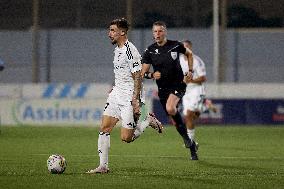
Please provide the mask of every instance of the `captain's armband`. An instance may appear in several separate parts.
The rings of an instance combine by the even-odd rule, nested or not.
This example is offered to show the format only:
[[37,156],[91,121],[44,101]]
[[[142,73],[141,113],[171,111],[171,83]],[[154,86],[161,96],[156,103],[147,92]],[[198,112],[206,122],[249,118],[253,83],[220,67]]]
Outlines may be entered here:
[[152,79],[153,77],[153,73],[149,72],[145,72],[144,74],[144,78],[148,79]]

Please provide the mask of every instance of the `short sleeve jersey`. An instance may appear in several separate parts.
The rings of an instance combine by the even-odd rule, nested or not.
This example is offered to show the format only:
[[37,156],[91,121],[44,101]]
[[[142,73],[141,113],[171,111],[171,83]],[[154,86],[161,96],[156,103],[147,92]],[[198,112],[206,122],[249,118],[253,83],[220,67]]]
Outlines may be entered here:
[[[206,76],[206,73],[205,64],[202,59],[198,56],[194,54],[193,55],[193,79],[195,79],[202,76]],[[188,64],[187,59],[183,56],[185,55],[180,55],[180,63],[184,74],[186,74],[188,71]]]
[[[194,54],[193,55],[193,79],[194,79],[198,78],[202,76],[206,76],[206,71],[205,64],[202,59],[198,56]],[[180,61],[184,74],[187,72],[188,72],[188,63],[186,58],[182,55],[180,55]],[[188,90],[199,87],[202,94],[204,94],[204,86],[203,82],[200,86],[200,84],[192,83],[188,83],[187,86],[187,90]]]
[[127,41],[126,42],[122,48],[116,47],[114,51],[114,59],[113,61],[114,65],[115,83],[115,87],[120,90],[132,96],[134,88],[134,81],[132,75],[132,73],[139,71],[142,69],[141,60],[141,56],[136,48],[131,42]]
[[146,64],[151,64],[153,68],[154,72],[158,70],[161,74],[161,78],[159,80],[155,80],[159,88],[175,88],[184,85],[183,80],[183,74],[180,63],[179,58],[179,53],[185,54],[186,50],[183,45],[183,44],[177,41],[167,40],[166,44],[162,46],[158,46],[157,43],[155,43],[149,46],[145,51],[143,55],[142,62]]

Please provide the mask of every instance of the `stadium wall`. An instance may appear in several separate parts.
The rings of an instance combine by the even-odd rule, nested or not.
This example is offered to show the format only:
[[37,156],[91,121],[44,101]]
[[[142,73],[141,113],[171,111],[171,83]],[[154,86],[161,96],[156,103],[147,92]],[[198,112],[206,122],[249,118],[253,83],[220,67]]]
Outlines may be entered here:
[[[95,83],[51,83],[49,84],[0,84],[0,114],[2,125],[28,125],[43,126],[47,125],[62,126],[99,126],[108,91],[111,89],[111,85]],[[200,122],[204,124],[219,124],[223,125],[228,124],[284,124],[284,84],[256,84],[252,83],[234,84],[208,84],[206,88],[208,98],[212,99],[218,109],[217,113],[208,112],[201,115]],[[158,101],[156,85],[152,82],[148,82],[145,86],[146,92],[146,107],[143,108],[142,115],[142,119],[148,111],[153,111],[163,123],[169,123]]]
[[[113,80],[112,60],[114,47],[110,43],[105,29],[94,29],[92,30],[41,30],[40,35],[39,59],[40,63],[40,82],[47,82],[47,74],[48,66],[50,63],[50,82],[85,82],[108,83],[110,84]],[[283,62],[284,58],[284,33],[282,29],[276,30],[227,30],[224,36],[220,36],[225,40],[226,63],[225,68],[225,82],[236,82],[240,83],[251,82],[268,82],[279,83],[284,82],[284,66]],[[31,31],[0,31],[0,56],[6,64],[6,70],[0,73],[0,83],[27,83],[32,82],[32,35]],[[168,29],[169,38],[179,40],[190,39],[193,43],[194,52],[202,58],[206,64],[208,81],[213,81],[213,37],[212,30],[204,29],[178,28],[178,29]],[[148,45],[152,43],[152,37],[151,28],[146,29],[139,29],[133,30],[130,34],[130,38],[137,47],[141,54]]]

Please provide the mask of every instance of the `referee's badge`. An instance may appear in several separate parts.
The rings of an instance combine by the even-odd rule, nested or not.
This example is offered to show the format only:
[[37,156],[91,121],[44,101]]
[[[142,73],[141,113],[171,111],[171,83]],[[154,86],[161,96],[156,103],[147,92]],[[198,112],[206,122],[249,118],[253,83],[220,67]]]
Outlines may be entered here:
[[172,60],[176,60],[177,56],[177,52],[171,52],[171,57],[174,59]]

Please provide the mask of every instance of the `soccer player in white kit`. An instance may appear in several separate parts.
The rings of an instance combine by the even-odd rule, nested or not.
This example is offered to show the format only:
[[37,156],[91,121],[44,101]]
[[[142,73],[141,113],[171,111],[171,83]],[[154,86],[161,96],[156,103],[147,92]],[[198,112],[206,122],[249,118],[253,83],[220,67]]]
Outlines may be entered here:
[[120,119],[122,123],[121,132],[121,140],[128,143],[133,141],[141,135],[147,126],[150,126],[155,129],[160,133],[162,132],[162,124],[157,120],[153,114],[149,114],[144,121],[138,124],[137,121],[140,115],[140,101],[144,101],[140,97],[142,85],[141,68],[142,70],[141,56],[136,48],[127,38],[127,33],[129,25],[125,18],[113,20],[110,24],[108,35],[112,43],[117,45],[114,51],[114,58],[113,62],[114,64],[115,84],[112,91],[109,94],[104,110],[98,141],[98,150],[100,161],[100,165],[96,168],[88,171],[87,173],[109,173],[108,160],[108,154],[110,146],[110,133]]
[[[184,113],[187,129],[187,131],[189,138],[195,141],[195,128],[194,121],[198,118],[200,114],[207,110],[211,110],[216,113],[216,109],[210,100],[205,99],[205,90],[204,83],[206,80],[206,72],[205,65],[201,58],[194,54],[193,55],[193,75],[192,79],[185,78],[184,82],[188,83],[187,84],[186,92],[183,98],[183,115]],[[188,66],[186,57],[184,55],[180,55],[180,62],[184,73],[186,76],[186,71],[188,70]],[[183,42],[183,45],[191,51],[192,49],[192,43],[187,40]]]

